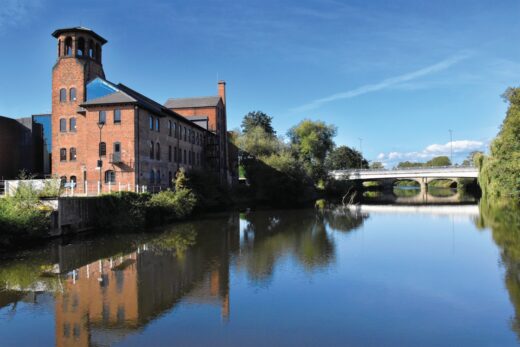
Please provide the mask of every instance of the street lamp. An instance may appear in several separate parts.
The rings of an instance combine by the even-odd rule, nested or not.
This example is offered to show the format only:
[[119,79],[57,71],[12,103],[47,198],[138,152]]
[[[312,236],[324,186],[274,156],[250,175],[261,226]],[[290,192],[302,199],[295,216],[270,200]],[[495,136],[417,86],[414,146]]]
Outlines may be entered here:
[[105,124],[105,120],[100,117],[99,121],[97,124],[100,131],[100,135],[99,139],[98,150],[99,159],[97,165],[97,166],[99,170],[99,185],[101,191],[102,183],[102,165],[101,152],[102,132],[102,128],[103,128]]
[[452,167],[453,165],[453,138],[452,133],[454,132],[450,129],[449,128],[450,138],[450,160]]
[[358,139],[360,143],[360,162],[359,166],[360,164],[359,168],[362,169],[362,163],[363,159],[362,152],[362,140],[363,140],[362,138],[358,138]]

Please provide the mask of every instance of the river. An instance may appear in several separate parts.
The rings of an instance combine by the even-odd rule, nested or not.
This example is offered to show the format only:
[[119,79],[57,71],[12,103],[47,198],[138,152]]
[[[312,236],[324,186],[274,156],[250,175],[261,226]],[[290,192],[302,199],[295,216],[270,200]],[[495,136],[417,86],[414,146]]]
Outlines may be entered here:
[[38,249],[11,254],[0,262],[0,346],[515,346],[519,344],[520,320],[520,227],[517,212],[501,213],[476,202],[417,204],[408,203],[362,204],[352,208],[328,207],[324,209],[268,210],[237,212],[209,215],[199,220],[181,223],[148,233],[110,236],[86,236],[66,241],[56,241]]

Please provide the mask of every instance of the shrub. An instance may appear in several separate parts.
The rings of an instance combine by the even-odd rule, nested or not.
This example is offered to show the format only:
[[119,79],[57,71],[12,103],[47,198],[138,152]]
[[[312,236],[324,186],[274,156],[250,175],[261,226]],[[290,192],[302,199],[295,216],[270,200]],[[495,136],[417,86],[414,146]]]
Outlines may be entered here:
[[195,195],[189,189],[181,188],[175,191],[169,191],[169,190],[161,192],[152,196],[147,204],[147,220],[150,224],[154,224],[185,218],[191,214],[197,202]]

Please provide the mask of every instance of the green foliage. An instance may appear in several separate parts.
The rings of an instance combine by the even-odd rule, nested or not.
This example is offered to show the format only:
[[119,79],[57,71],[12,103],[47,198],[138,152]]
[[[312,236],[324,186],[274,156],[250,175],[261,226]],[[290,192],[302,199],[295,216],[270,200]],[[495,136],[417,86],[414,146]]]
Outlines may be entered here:
[[424,163],[416,162],[405,161],[403,162],[399,162],[397,166],[398,169],[412,168],[423,167],[424,165]]
[[54,179],[49,179],[45,180],[43,188],[39,193],[39,197],[42,198],[57,198],[62,194],[63,190],[59,178],[52,178]]
[[188,184],[188,179],[184,168],[180,168],[175,177],[175,183],[174,181],[175,190],[177,190],[187,188]]
[[197,202],[195,195],[188,188],[180,188],[175,191],[163,191],[157,194],[152,195],[147,204],[148,213],[147,216],[149,224],[156,224],[184,218],[191,214]]
[[451,166],[450,165],[452,164],[450,160],[447,156],[437,156],[439,157],[435,157],[430,160],[426,162],[425,166],[428,167]]
[[252,128],[246,133],[239,134],[237,138],[236,143],[242,153],[241,157],[244,159],[248,157],[255,157],[271,155],[271,154],[276,153],[283,149],[285,145],[282,140],[266,132],[263,128],[258,126]]
[[92,198],[96,203],[97,227],[100,229],[112,230],[120,232],[128,232],[138,230],[142,228],[146,225],[147,209],[147,203],[151,196],[150,194],[139,194],[132,192],[121,192],[110,194],[100,196],[102,197]]
[[384,165],[380,162],[372,162],[369,167],[371,168],[369,169],[384,169]]
[[218,210],[228,206],[231,204],[227,187],[223,186],[220,182],[217,176],[210,172],[199,170],[191,170],[187,175],[188,182],[187,186],[197,198],[197,204],[196,208],[203,211],[214,210]]
[[339,146],[328,153],[326,160],[326,166],[327,170],[339,170],[355,168],[361,168],[365,169],[369,167],[368,162],[362,155],[360,152],[347,146]]
[[483,194],[491,199],[498,198],[511,198],[515,200],[520,200],[520,88],[510,88],[503,94],[509,103],[509,107],[506,116],[499,133],[491,145],[489,157],[481,158],[477,158],[480,170],[479,181]]
[[337,131],[336,127],[332,125],[328,125],[321,121],[314,121],[306,119],[302,121],[287,132],[294,152],[304,165],[308,175],[316,181],[320,179],[326,178],[325,160],[330,151],[334,148],[333,138],[335,137]]
[[272,117],[268,116],[268,115],[261,111],[252,111],[245,115],[241,125],[243,133],[248,133],[252,130],[256,128],[261,128],[265,133],[269,135],[274,136],[276,132],[274,130],[272,126]]

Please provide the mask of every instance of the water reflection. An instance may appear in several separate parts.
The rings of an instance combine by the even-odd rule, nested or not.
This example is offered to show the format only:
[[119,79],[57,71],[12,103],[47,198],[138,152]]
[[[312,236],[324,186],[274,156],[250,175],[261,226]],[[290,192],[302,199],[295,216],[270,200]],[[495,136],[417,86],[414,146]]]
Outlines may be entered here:
[[468,203],[474,204],[478,201],[474,195],[467,193],[460,189],[431,187],[426,190],[422,190],[418,187],[396,187],[391,191],[368,191],[364,192],[361,201],[362,203],[381,204],[397,204],[420,205],[428,205],[437,204],[442,205]]
[[263,283],[269,281],[278,260],[291,255],[307,272],[328,266],[335,258],[335,247],[326,226],[344,232],[360,227],[366,217],[346,211],[330,210],[321,211],[298,210],[293,211],[263,211],[212,217],[203,221],[178,224],[159,234],[122,235],[75,241],[65,245],[52,245],[40,250],[21,253],[13,259],[3,261],[0,265],[0,308],[9,311],[11,316],[16,317],[18,304],[23,301],[39,306],[50,294],[54,296],[55,337],[57,346],[81,346],[110,345],[137,331],[141,331],[147,324],[184,301],[220,307],[222,320],[230,320],[230,267],[232,258],[236,259],[237,266],[246,268],[252,281]]

